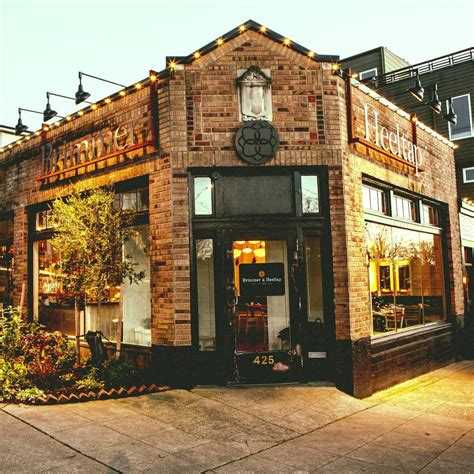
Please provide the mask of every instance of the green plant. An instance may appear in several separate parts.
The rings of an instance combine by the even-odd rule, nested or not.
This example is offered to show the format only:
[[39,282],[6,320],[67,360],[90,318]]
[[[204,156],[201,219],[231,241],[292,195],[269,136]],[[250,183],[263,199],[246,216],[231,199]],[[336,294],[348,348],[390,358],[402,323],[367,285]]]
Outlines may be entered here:
[[36,331],[27,333],[22,340],[22,346],[24,357],[24,363],[26,366],[34,384],[42,388],[49,388],[56,387],[60,382],[62,376],[73,368],[75,360],[75,353],[74,349],[70,344],[66,336],[58,332],[50,333],[41,329]]
[[99,368],[93,366],[88,373],[81,379],[76,382],[75,385],[76,388],[82,390],[99,390],[104,388],[104,383],[99,377]]
[[136,384],[138,379],[138,374],[133,364],[123,357],[115,358],[115,357],[106,361],[100,369],[100,375],[103,380],[106,387],[109,388],[117,388],[121,386],[127,387]]
[[33,387],[29,388],[20,390],[15,394],[15,398],[19,401],[22,402],[35,403],[39,398],[44,397],[46,396],[45,392],[40,389],[36,387]]
[[16,357],[20,356],[22,352],[21,343],[22,336],[26,332],[27,327],[22,318],[19,309],[14,307],[8,307],[1,311],[0,312],[0,345],[2,348],[2,355],[7,360],[12,360]]
[[20,362],[10,362],[0,357],[0,395],[3,400],[11,400],[16,398],[16,394],[20,391],[32,387],[32,384],[28,377],[28,368]]

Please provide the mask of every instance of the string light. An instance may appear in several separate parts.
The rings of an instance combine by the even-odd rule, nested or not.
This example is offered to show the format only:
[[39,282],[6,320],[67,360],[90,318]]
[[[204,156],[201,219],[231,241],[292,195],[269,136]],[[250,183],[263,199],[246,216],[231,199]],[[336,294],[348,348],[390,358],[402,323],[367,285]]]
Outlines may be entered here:
[[195,59],[199,59],[201,57],[201,53],[198,51],[196,51],[193,55],[193,56]]
[[92,104],[91,107],[92,110],[96,110],[98,108],[97,104]]
[[106,104],[110,104],[112,102],[110,98],[106,98],[105,101]]
[[40,134],[39,130],[38,132],[37,130],[35,133],[36,136],[39,136]]
[[78,113],[79,116],[83,116],[84,115],[84,111],[82,110],[81,109]]
[[171,60],[170,62],[169,60],[168,66],[171,71],[174,71],[176,69],[177,65],[177,63],[175,61]]
[[289,47],[291,44],[291,40],[288,38],[284,38],[283,43],[284,46]]
[[8,145],[8,148],[11,149],[12,147],[12,145]]
[[265,34],[267,29],[264,25],[261,25],[259,29],[259,31],[263,34]]
[[119,93],[119,95],[123,97],[124,96],[126,95],[126,92],[123,90],[122,89]]
[[216,42],[219,47],[223,45],[224,43],[224,42],[223,38],[218,38]]
[[48,126],[44,126],[43,129],[43,131],[49,131],[49,127]]
[[3,153],[4,152],[4,148],[0,148],[0,153]]
[[140,83],[136,83],[135,86],[136,89],[138,90],[142,88],[142,84]]
[[69,116],[66,116],[66,120],[69,121],[72,119],[71,116],[67,115]]
[[60,126],[61,123],[58,121],[56,122],[55,123],[54,125],[57,127]]
[[246,31],[246,27],[245,24],[243,24],[239,26],[239,30],[241,34],[242,33]]
[[153,74],[152,73],[149,77],[149,78],[151,82],[155,82],[157,80],[157,76]]
[[307,55],[308,55],[309,58],[314,58],[315,54],[315,52],[313,51],[308,51]]

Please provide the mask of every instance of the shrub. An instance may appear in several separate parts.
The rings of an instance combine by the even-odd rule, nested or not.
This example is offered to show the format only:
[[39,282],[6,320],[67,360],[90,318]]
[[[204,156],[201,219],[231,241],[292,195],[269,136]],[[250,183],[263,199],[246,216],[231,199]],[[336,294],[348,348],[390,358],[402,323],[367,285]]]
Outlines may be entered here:
[[99,377],[99,369],[96,367],[92,367],[88,373],[81,379],[75,383],[75,387],[81,390],[86,390],[84,391],[93,390],[99,390],[104,388],[104,383]]
[[26,366],[19,362],[10,362],[0,357],[0,397],[5,400],[10,400],[14,399],[18,391],[33,387],[32,384],[28,377],[28,370]]
[[112,358],[104,362],[104,363],[100,370],[100,375],[103,380],[106,387],[109,388],[117,388],[121,386],[127,387],[136,384],[138,379],[138,374],[133,364],[131,363],[123,357]]
[[22,354],[21,340],[27,330],[27,326],[24,322],[18,308],[9,307],[0,312],[0,344],[2,348],[2,353],[5,360],[12,360]]
[[32,388],[23,389],[18,391],[15,396],[16,399],[21,402],[35,403],[39,398],[44,397],[46,396],[44,392],[36,387],[30,387]]
[[75,352],[73,347],[68,341],[67,337],[59,332],[49,333],[41,329],[36,331],[27,333],[23,338],[22,343],[22,347],[24,355],[24,362],[35,384],[43,388],[51,388],[57,386],[61,380],[61,376],[73,368],[75,361]]

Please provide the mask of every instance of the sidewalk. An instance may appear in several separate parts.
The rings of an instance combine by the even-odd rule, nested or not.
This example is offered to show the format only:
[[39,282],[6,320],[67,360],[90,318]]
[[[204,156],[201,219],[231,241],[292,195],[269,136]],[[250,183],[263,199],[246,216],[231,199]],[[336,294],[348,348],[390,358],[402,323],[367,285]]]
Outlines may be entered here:
[[0,413],[2,441],[1,472],[68,472],[78,470],[89,472],[313,472],[474,472],[474,361],[465,361],[430,373],[363,400],[354,399],[331,386],[292,386],[209,388],[198,388],[191,391],[177,390],[134,398],[54,406],[5,405]]

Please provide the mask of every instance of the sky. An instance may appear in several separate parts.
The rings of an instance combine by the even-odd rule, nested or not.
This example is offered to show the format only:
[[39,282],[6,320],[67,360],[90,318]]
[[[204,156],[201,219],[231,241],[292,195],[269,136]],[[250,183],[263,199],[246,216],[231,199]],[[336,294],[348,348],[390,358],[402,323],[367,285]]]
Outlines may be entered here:
[[[150,69],[163,70],[166,56],[185,56],[251,18],[319,54],[335,54],[342,58],[384,45],[413,64],[474,46],[474,0],[237,0],[166,0],[0,0],[0,124],[14,126],[18,120],[17,107],[43,111],[46,104],[46,91],[73,96],[78,86],[78,70],[125,85],[129,85],[147,76]],[[84,89],[92,94],[90,100],[95,101],[117,91],[118,87],[85,77],[83,81]],[[74,101],[52,97],[52,108],[63,116],[85,106],[76,107]],[[23,122],[34,131],[41,126],[42,116],[23,112]]]

